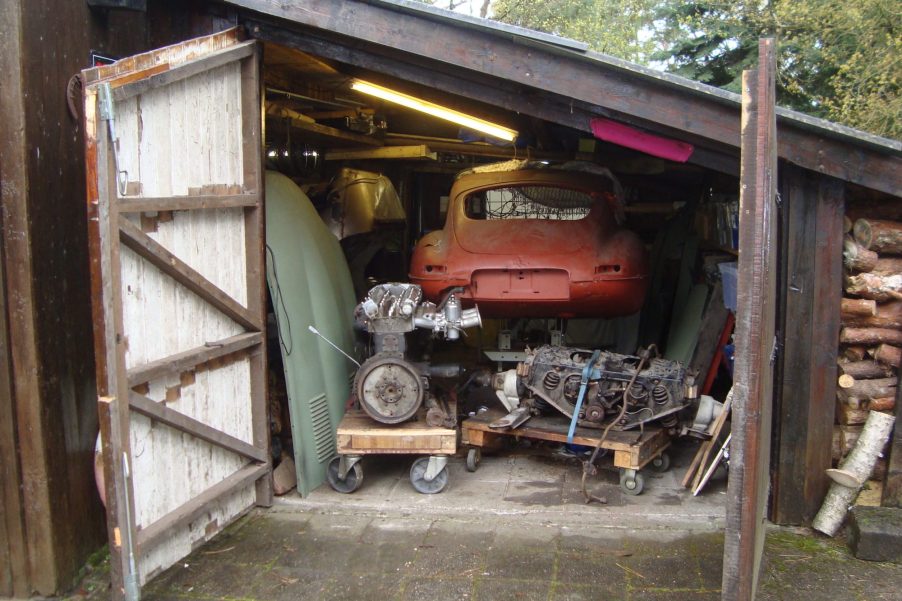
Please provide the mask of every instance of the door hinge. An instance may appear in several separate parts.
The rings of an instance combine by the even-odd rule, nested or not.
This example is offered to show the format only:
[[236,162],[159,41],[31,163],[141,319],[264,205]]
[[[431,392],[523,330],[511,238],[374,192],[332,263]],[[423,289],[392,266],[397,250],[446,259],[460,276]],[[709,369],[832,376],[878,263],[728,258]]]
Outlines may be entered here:
[[776,335],[773,340],[772,350],[770,358],[770,364],[773,365],[775,364],[782,351],[782,344]]
[[119,145],[119,141],[116,135],[114,107],[110,83],[106,82],[98,85],[98,95],[97,99],[100,118],[108,123],[110,137],[116,172],[116,177],[118,192],[121,197],[126,194],[128,176],[127,171],[120,169]]

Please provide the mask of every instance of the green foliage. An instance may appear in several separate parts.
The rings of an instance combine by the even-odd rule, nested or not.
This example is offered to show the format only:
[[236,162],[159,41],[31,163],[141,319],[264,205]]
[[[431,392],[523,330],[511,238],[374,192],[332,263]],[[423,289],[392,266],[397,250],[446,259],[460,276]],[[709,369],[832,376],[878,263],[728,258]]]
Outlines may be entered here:
[[739,92],[742,70],[754,67],[757,61],[757,39],[763,36],[775,36],[778,42],[778,102],[782,105],[889,137],[902,138],[900,83],[902,79],[902,30],[898,26],[902,12],[898,0],[857,0],[853,2],[834,0],[782,0],[733,2],[664,0],[659,2],[652,25],[657,51],[651,59],[664,63],[669,70],[693,79]]
[[494,0],[491,5],[493,18],[500,21],[585,42],[594,50],[630,60],[644,62],[652,50],[651,40],[640,38],[640,32],[650,20],[653,14],[654,0]]
[[[743,70],[756,67],[758,39],[764,36],[776,37],[778,67],[777,94],[778,104],[892,138],[902,138],[902,95],[902,3],[895,0],[493,0],[477,0],[481,12],[489,9],[489,17],[500,21],[583,41],[596,51],[665,69],[691,79],[738,92]],[[462,0],[422,0],[445,8],[459,4]]]

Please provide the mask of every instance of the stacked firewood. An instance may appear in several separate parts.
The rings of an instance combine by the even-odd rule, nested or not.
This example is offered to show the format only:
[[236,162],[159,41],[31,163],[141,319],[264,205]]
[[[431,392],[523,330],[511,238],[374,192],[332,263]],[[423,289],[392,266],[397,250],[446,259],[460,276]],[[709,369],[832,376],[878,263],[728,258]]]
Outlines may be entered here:
[[[862,218],[852,222],[847,219],[843,253],[845,273],[844,284],[845,296],[842,300],[837,399],[837,423],[833,438],[833,459],[838,461],[848,453],[858,438],[870,411],[893,413],[902,351],[902,222]],[[886,466],[879,463],[873,477],[880,480]]]

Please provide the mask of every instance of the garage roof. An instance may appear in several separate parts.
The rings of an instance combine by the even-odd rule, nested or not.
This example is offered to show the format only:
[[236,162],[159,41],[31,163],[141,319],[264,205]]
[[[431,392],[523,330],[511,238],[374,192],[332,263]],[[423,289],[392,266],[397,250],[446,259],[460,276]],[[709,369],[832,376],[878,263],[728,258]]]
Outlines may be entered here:
[[[588,50],[586,44],[517,27],[463,15],[410,0],[306,0],[288,3],[275,0],[224,0],[229,4],[248,10],[241,15],[252,34],[321,55],[590,132],[589,120],[600,115],[695,144],[694,161],[722,171],[736,170],[740,135],[740,96],[724,90]],[[902,143],[778,107],[778,140],[780,157],[810,170],[902,197]]]

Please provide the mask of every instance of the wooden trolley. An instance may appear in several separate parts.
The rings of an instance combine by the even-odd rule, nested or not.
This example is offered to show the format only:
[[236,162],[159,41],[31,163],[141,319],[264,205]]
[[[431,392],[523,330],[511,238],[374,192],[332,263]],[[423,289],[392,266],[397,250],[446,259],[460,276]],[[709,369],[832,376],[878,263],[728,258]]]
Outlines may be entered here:
[[[653,469],[662,472],[670,468],[670,460],[665,451],[671,442],[667,432],[659,427],[650,426],[641,431],[637,430],[621,431],[611,430],[601,444],[601,448],[614,451],[614,466],[620,469],[620,487],[626,494],[639,495],[644,487],[644,478],[639,471],[651,463]],[[466,464],[469,471],[476,471],[480,460],[482,449],[493,449],[501,447],[505,438],[522,438],[567,443],[569,420],[550,417],[534,417],[518,428],[511,430],[492,429],[489,424],[502,417],[503,413],[496,411],[489,411],[463,421],[461,428],[461,444],[469,447]],[[577,427],[572,443],[593,448],[598,445],[603,430]]]
[[[425,455],[414,461],[410,471],[411,483],[417,491],[426,494],[440,493],[446,487],[448,480],[447,459],[457,451],[457,428],[429,426],[426,421],[426,410],[422,407],[415,419],[396,425],[378,423],[361,410],[348,410],[337,428],[337,457],[330,462],[327,472],[327,480],[334,490],[344,493],[352,493],[361,486],[363,479],[363,468],[360,462],[365,455],[393,455],[404,454]],[[456,409],[453,405],[450,409],[454,416]]]

